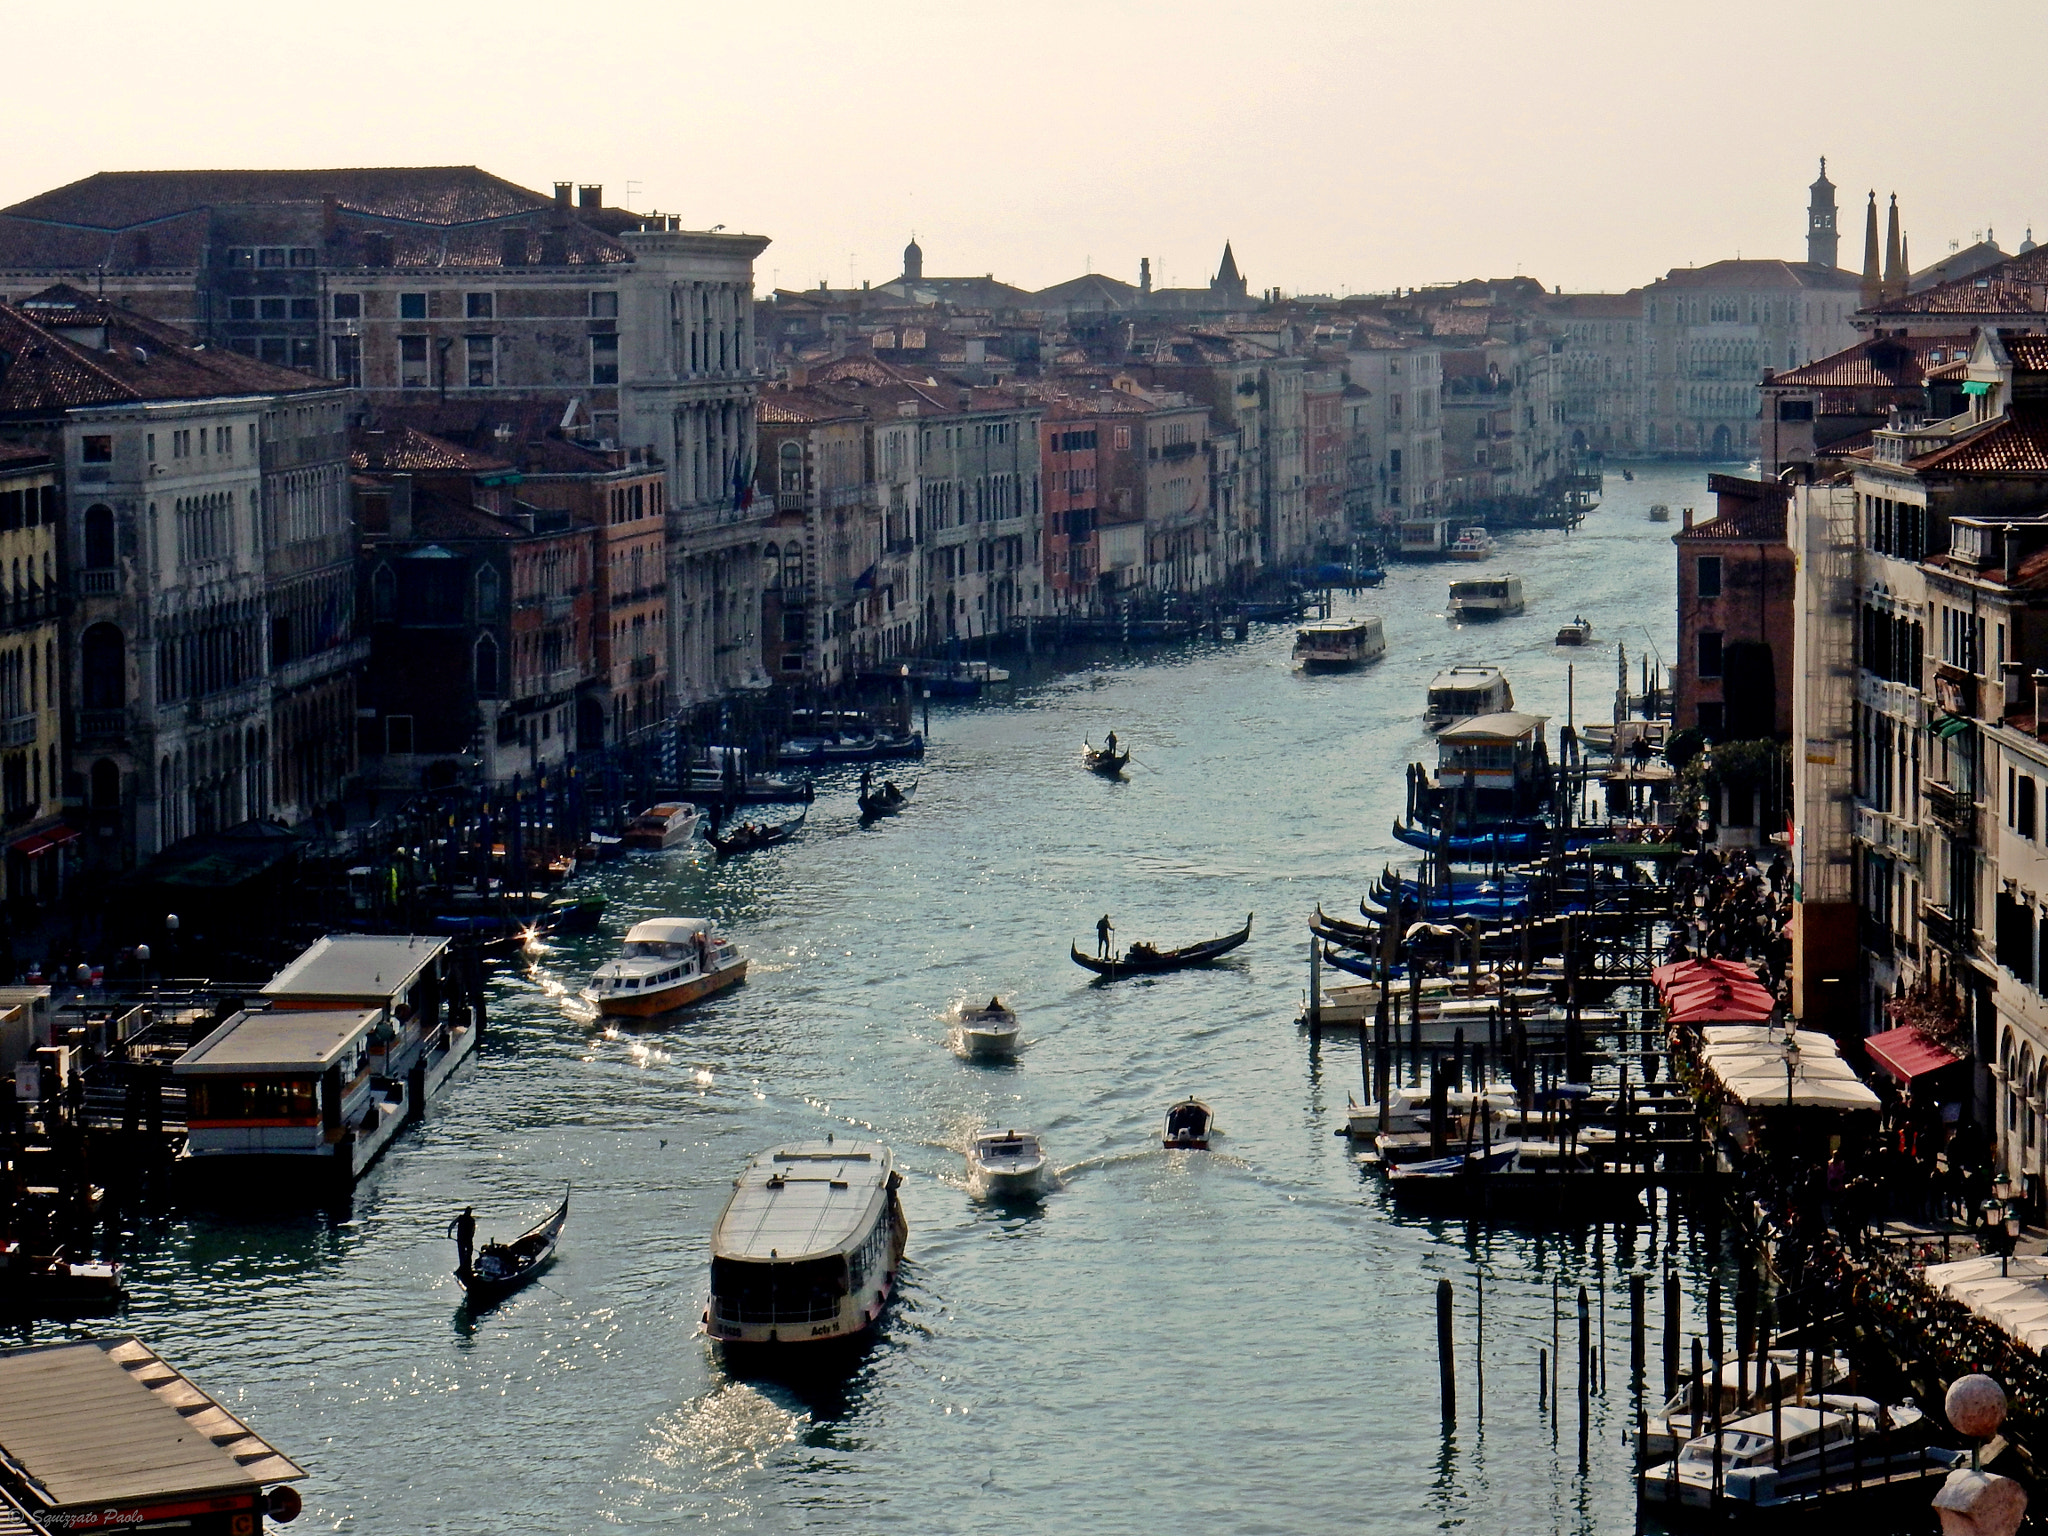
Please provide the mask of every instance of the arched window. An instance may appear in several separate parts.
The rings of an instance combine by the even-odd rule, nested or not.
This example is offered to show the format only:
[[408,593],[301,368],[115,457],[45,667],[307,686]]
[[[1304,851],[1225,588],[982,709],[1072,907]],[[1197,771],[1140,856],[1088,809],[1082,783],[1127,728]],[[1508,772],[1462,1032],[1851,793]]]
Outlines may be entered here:
[[121,776],[119,766],[111,759],[102,758],[94,763],[90,777],[90,795],[92,808],[97,811],[111,811],[119,808],[121,797]]
[[106,504],[95,504],[87,509],[84,519],[84,564],[87,569],[111,568],[116,563],[114,513]]
[[778,588],[781,582],[781,551],[778,545],[772,542],[765,547],[764,558],[763,582],[764,588],[772,590]]
[[800,495],[803,488],[803,451],[800,445],[793,441],[784,441],[779,448],[779,479],[778,490],[785,494]]
[[2036,1126],[2036,1110],[2029,1091],[2033,1088],[2034,1070],[2034,1058],[2030,1047],[2022,1047],[2019,1070],[2013,1082],[2014,1091],[2020,1101],[2021,1139],[2023,1149],[2031,1149],[2034,1143]]
[[478,622],[495,622],[500,618],[501,598],[501,580],[495,567],[487,564],[480,567],[475,578],[476,610]]
[[782,585],[788,595],[800,594],[804,584],[802,551],[793,540],[785,551],[783,559],[783,572]]
[[500,692],[499,671],[499,646],[494,636],[487,632],[478,636],[474,648],[475,693],[481,698],[497,698]]
[[121,631],[113,624],[101,623],[87,629],[81,639],[81,673],[84,709],[120,709],[125,703],[125,646]]

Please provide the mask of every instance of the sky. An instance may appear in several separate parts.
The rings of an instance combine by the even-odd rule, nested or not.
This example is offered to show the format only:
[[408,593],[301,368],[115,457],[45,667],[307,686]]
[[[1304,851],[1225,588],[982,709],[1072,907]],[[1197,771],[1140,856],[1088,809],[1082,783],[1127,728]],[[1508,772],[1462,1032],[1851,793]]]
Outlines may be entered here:
[[104,0],[65,42],[49,67],[12,73],[0,204],[101,170],[470,163],[544,192],[555,181],[602,182],[607,202],[773,238],[757,267],[759,289],[888,281],[914,231],[931,275],[987,274],[1033,289],[1091,270],[1133,281],[1145,255],[1160,286],[1204,284],[1228,238],[1251,288],[1335,294],[1522,273],[1571,291],[1623,291],[1678,267],[1738,256],[1804,258],[1806,188],[1823,153],[1843,198],[1843,265],[1860,266],[1864,194],[1897,195],[1916,266],[1990,227],[2009,252],[2033,223],[2048,241],[2048,16],[2039,0],[1978,0],[1962,12],[1888,0],[1635,0],[1265,0],[781,1],[766,9],[688,0],[608,0],[596,10],[508,0],[485,9],[365,0],[335,7],[217,0]]

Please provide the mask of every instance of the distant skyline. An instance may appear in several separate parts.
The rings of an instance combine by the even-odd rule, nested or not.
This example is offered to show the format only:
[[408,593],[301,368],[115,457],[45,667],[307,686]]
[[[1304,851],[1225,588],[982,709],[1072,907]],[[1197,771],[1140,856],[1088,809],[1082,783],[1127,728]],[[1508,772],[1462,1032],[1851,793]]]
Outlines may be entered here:
[[1989,0],[1960,15],[1890,1],[1696,6],[1474,0],[1455,12],[1407,0],[1287,0],[1255,12],[1213,0],[1036,0],[998,9],[913,0],[863,9],[788,0],[774,11],[621,0],[570,30],[560,9],[514,0],[480,28],[464,13],[364,0],[342,12],[199,0],[177,8],[110,0],[86,24],[100,36],[88,82],[70,65],[17,71],[0,196],[7,204],[100,170],[470,163],[544,192],[553,181],[603,182],[607,201],[773,238],[756,269],[760,289],[888,281],[914,229],[933,276],[993,274],[1028,290],[1093,270],[1133,283],[1146,256],[1161,287],[1205,284],[1228,238],[1251,288],[1336,294],[1521,274],[1573,291],[1625,291],[1677,268],[1737,256],[1803,259],[1806,188],[1823,153],[1840,188],[1843,266],[1860,264],[1864,195],[1898,193],[1915,264],[1924,267],[1989,225],[2009,252],[2032,223],[2048,236],[2048,110],[2035,86],[2048,59],[2048,28],[2035,4]]

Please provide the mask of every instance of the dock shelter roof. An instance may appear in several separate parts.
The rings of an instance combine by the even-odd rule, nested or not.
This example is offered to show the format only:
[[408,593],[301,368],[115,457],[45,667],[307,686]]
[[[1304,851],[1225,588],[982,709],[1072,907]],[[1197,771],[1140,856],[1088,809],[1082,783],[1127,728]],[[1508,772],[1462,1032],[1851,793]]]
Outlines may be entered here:
[[240,1012],[176,1060],[173,1073],[182,1076],[316,1075],[335,1062],[351,1045],[368,1033],[383,1016],[382,1008],[330,1011]]
[[1505,711],[1473,717],[1459,722],[1438,733],[1439,742],[1494,742],[1519,740],[1536,732],[1547,722],[1549,716],[1510,711]]
[[318,940],[261,989],[264,995],[280,1001],[388,1001],[398,999],[450,944],[446,937],[419,935],[389,936],[333,933]]
[[133,1336],[80,1341],[0,1353],[0,1451],[35,1500],[54,1510],[87,1506],[132,1506],[185,1495],[244,1491],[304,1477],[306,1473]]

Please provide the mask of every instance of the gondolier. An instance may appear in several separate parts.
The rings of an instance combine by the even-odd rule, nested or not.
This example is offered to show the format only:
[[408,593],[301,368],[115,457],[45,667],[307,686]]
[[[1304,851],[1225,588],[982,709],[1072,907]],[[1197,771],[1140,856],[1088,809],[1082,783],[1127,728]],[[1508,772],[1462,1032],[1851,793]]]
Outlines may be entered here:
[[476,1222],[472,1206],[466,1208],[448,1224],[447,1235],[453,1236],[458,1248],[458,1274],[465,1276],[471,1271]]
[[1098,939],[1098,953],[1101,958],[1109,958],[1111,954],[1111,936],[1114,931],[1109,914],[1105,913],[1096,924]]
[[1107,733],[1106,742],[1107,751],[1112,758],[1116,755],[1117,747],[1117,737],[1115,732],[1112,730]]

